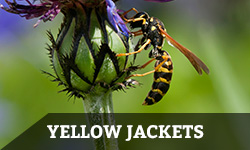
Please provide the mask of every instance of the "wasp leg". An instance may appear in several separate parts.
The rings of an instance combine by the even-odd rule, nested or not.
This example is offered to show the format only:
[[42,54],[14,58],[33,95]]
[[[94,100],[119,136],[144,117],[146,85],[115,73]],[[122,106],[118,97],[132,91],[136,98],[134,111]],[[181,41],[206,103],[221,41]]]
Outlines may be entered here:
[[[158,65],[156,66],[154,70],[141,74],[133,74],[128,77],[127,78],[127,79],[133,77],[140,77],[145,76],[152,73],[157,72],[162,65],[167,61],[169,57],[162,56],[162,58],[165,60],[163,61]],[[156,59],[154,58],[152,59],[143,65],[137,68],[139,69],[143,69],[144,68],[153,61]]]
[[[160,64],[155,67],[155,71],[159,70],[160,68],[165,62],[171,60],[171,57],[168,55],[162,55],[164,56],[160,56],[163,60]],[[166,63],[168,64],[166,65],[171,65],[172,63],[172,61]]]
[[148,62],[143,65],[139,67],[138,68],[138,69],[142,69],[146,67],[148,65],[156,59],[154,58],[152,58],[152,59],[148,61]]
[[127,78],[127,79],[131,77],[139,77],[146,76],[147,75],[155,72],[155,70],[154,70],[141,74],[135,74],[131,75],[128,77]]
[[[140,77],[156,72],[172,72],[172,70],[168,70],[167,68],[162,67],[162,65],[166,63],[167,67],[168,66],[172,65],[171,57],[168,55],[159,56],[164,60],[160,62],[161,63],[157,65],[154,69],[154,70],[141,74],[133,74],[128,77],[127,78],[127,79],[133,77]],[[143,65],[139,67],[138,68],[138,69],[142,69],[144,68],[156,59],[157,58],[153,58],[147,62]],[[160,68],[161,67],[163,68]]]
[[[137,51],[142,44],[143,46],[143,43],[145,43],[146,38],[143,36],[137,43],[135,47],[135,51]],[[145,51],[147,49],[145,46]],[[149,43],[149,45],[150,45],[150,44]]]
[[129,87],[134,88],[135,88],[135,85],[139,85],[141,84],[137,81],[133,79],[129,79],[121,83],[117,83],[118,87],[118,89],[123,89],[121,90],[128,89]]
[[138,51],[136,51],[128,53],[124,53],[116,54],[117,57],[124,56],[133,55],[131,54],[136,54],[142,51],[147,45],[151,43],[151,41],[149,38],[144,45],[142,45]]
[[143,34],[142,30],[137,30],[139,31],[131,32],[133,35],[134,36],[138,36]]
[[[139,76],[144,76],[154,72],[154,70],[152,71],[150,71],[143,74],[133,74],[127,77],[126,79],[128,79],[132,77]],[[146,67],[148,65],[156,59],[154,58],[153,58],[147,62],[143,65],[139,67],[135,68],[138,69],[142,69]]]
[[124,21],[129,22],[127,18],[124,17],[125,15],[131,11],[135,11],[137,13],[139,12],[134,8],[133,8],[129,9],[129,10],[124,12],[121,16]]

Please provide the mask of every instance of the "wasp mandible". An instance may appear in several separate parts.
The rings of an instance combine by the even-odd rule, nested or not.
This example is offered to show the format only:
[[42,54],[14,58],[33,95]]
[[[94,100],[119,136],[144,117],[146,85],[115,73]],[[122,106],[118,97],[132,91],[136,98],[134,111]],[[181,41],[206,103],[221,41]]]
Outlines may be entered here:
[[[202,70],[208,74],[209,70],[208,68],[196,55],[176,41],[167,33],[163,23],[158,19],[154,17],[150,17],[146,12],[139,12],[134,8],[132,8],[124,13],[120,16],[127,22],[125,23],[129,23],[132,29],[137,28],[142,28],[137,31],[131,33],[135,36],[143,35],[143,37],[139,40],[137,44],[134,52],[126,53],[122,53],[115,55],[118,57],[122,56],[126,56],[139,53],[144,49],[146,49],[152,45],[153,47],[149,54],[149,58],[153,58],[152,59],[137,69],[141,69],[145,67],[153,61],[156,60],[155,66],[154,70],[143,74],[134,74],[129,77],[138,76],[144,76],[151,73],[154,73],[154,81],[151,89],[143,104],[146,105],[151,105],[161,100],[166,93],[169,88],[169,85],[171,80],[173,69],[171,58],[169,54],[166,51],[162,50],[164,42],[164,39],[166,39],[168,43],[172,46],[176,48],[184,54],[188,59],[200,75],[202,74]],[[131,11],[135,11],[136,13],[132,18],[128,19],[125,16]]]

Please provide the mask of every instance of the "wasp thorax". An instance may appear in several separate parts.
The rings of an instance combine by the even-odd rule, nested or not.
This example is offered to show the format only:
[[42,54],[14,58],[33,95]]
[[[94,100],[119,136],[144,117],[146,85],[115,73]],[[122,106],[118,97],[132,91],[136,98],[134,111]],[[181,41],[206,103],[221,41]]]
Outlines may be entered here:
[[129,69],[125,69],[132,65],[135,56],[116,57],[116,53],[125,53],[132,50],[128,38],[122,34],[115,32],[115,31],[108,21],[105,6],[100,6],[96,8],[88,8],[76,3],[75,8],[68,8],[62,11],[65,17],[56,39],[53,38],[51,33],[49,33],[52,44],[49,48],[51,56],[52,65],[56,75],[57,80],[66,87],[65,91],[69,91],[73,95],[80,97],[84,97],[84,94],[91,92],[93,90],[99,90],[94,87],[98,86],[102,90],[117,89],[120,82],[121,84],[129,74]]

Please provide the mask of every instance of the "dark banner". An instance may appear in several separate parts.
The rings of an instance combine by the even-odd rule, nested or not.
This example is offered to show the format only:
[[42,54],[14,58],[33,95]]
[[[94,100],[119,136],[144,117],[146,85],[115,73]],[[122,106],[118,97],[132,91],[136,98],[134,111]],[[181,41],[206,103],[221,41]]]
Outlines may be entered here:
[[[5,150],[14,150],[18,149],[33,150],[73,150],[94,149],[93,139],[106,138],[117,138],[118,140],[119,149],[123,150],[132,149],[142,149],[146,150],[159,149],[166,149],[177,150],[181,149],[214,150],[223,150],[221,149],[233,150],[250,149],[250,114],[109,114],[48,114],[2,149]],[[107,118],[115,118],[115,125],[100,124],[90,125],[87,122],[88,118],[90,117],[98,122],[103,122],[99,119],[104,116]]]

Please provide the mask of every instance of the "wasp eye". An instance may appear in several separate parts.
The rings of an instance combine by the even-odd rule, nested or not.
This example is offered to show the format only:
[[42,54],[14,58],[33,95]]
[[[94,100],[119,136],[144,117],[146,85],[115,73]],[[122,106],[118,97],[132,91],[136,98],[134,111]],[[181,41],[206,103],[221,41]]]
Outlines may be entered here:
[[143,22],[144,21],[135,21],[137,22],[132,22],[131,21],[130,26],[132,29],[141,27]]
[[135,19],[136,18],[143,18],[148,19],[149,17],[149,15],[145,12],[141,12],[137,13],[133,18]]
[[149,18],[149,15],[145,12],[140,12],[138,13],[133,17],[134,19],[134,21],[130,23],[130,26],[132,29],[142,27],[143,24],[148,22],[144,21],[145,18],[145,20]]

